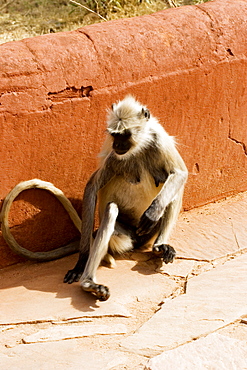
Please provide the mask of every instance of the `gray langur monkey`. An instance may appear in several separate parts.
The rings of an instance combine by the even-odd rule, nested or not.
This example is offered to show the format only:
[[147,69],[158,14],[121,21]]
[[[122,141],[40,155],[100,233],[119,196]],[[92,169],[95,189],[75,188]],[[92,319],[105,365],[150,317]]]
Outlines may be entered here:
[[[110,297],[109,288],[96,282],[96,272],[100,263],[108,253],[123,253],[137,247],[149,244],[153,244],[153,251],[161,256],[165,263],[172,262],[176,253],[173,247],[167,244],[169,235],[176,221],[181,208],[184,187],[188,174],[187,169],[175,146],[174,140],[150,113],[148,109],[135,100],[132,96],[127,96],[121,101],[113,105],[108,115],[107,136],[100,154],[100,166],[92,175],[85,188],[82,204],[82,222],[81,237],[78,261],[73,269],[68,271],[64,279],[65,284],[80,280],[80,284],[83,290],[91,292],[100,300],[106,300]],[[100,224],[98,230],[93,234],[96,201],[98,200]]]

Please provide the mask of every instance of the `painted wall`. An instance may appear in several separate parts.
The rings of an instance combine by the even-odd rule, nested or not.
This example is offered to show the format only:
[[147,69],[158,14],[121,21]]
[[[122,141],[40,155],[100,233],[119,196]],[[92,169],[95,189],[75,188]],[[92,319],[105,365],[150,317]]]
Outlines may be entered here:
[[[65,192],[79,212],[81,199],[86,181],[97,165],[97,154],[104,139],[106,110],[112,103],[130,93],[148,106],[152,113],[159,119],[170,134],[176,136],[179,149],[186,162],[190,174],[184,197],[184,208],[189,209],[243,191],[247,190],[247,29],[247,0],[216,0],[199,6],[190,6],[167,10],[147,16],[92,25],[70,32],[47,35],[0,45],[0,163],[1,167],[0,186],[0,197],[1,201],[18,182],[35,178],[51,182]],[[20,244],[32,250],[48,250],[65,244],[78,235],[62,208],[52,196],[41,190],[31,190],[20,195],[12,208],[10,222],[14,235]],[[0,267],[15,263],[21,260],[12,253],[0,236]]]

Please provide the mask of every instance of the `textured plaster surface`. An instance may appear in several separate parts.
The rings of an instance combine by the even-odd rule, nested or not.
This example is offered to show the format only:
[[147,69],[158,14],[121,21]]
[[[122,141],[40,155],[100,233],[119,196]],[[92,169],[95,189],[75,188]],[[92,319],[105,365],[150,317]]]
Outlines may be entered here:
[[[112,103],[130,93],[149,107],[153,115],[157,117],[171,135],[175,136],[181,153],[189,169],[189,178],[184,195],[184,208],[188,209],[247,190],[246,119],[246,79],[247,75],[246,42],[247,0],[216,0],[202,5],[166,10],[152,15],[92,25],[71,32],[40,36],[0,45],[0,159],[1,167],[0,200],[20,181],[36,178],[51,182],[65,192],[79,213],[83,190],[90,175],[97,167],[97,154],[104,139],[106,111]],[[42,250],[53,249],[79,236],[77,232],[52,196],[37,190],[21,194],[12,208],[10,218],[12,230],[20,244],[32,250]],[[23,260],[10,252],[0,235],[0,268]]]

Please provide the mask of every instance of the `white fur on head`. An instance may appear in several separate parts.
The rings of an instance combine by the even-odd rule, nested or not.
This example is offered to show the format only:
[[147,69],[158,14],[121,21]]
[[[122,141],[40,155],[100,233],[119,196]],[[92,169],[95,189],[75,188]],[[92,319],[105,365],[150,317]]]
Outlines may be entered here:
[[142,105],[137,101],[136,101],[134,97],[128,94],[123,100],[116,103],[112,105],[112,109],[108,113],[108,117],[107,121],[109,134],[116,132],[120,133],[127,129],[143,128],[147,120],[143,115],[143,111],[147,108]]

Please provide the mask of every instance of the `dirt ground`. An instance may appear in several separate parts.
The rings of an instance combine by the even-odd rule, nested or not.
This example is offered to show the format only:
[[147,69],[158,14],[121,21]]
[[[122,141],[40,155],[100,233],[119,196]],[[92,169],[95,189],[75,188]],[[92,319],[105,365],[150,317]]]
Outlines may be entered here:
[[[121,18],[130,17],[153,13],[167,8],[184,5],[198,4],[209,0],[133,0],[129,1],[123,0],[118,1],[114,0],[93,1],[55,0],[0,0],[0,44],[7,42],[49,33],[73,30],[86,25]],[[82,7],[86,5],[87,9]]]

